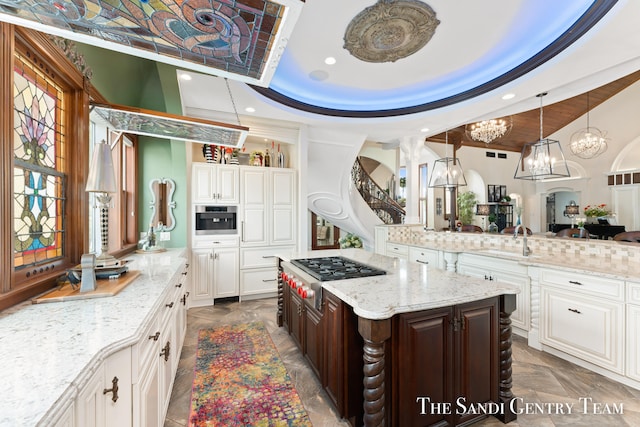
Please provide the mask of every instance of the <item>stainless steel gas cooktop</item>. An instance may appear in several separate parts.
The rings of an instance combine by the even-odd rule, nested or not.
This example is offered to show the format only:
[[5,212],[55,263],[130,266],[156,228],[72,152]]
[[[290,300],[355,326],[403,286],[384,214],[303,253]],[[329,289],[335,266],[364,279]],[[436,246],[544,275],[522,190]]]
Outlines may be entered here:
[[310,258],[298,259],[290,260],[292,264],[304,271],[313,277],[320,281],[327,281],[366,277],[370,276],[385,275],[386,271],[358,262],[339,256],[330,256],[332,257]]

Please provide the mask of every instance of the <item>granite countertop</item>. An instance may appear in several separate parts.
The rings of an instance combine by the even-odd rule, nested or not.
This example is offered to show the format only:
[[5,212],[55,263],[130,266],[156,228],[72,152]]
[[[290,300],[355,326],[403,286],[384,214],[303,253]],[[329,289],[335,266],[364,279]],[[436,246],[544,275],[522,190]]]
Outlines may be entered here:
[[374,320],[387,319],[398,313],[418,311],[454,305],[506,294],[515,294],[519,292],[518,288],[504,283],[489,281],[440,270],[426,265],[381,255],[359,249],[339,249],[297,253],[286,257],[281,257],[285,262],[293,259],[332,256],[341,256],[385,270],[388,274],[362,278],[323,282],[322,287],[332,293],[353,308],[355,314],[361,317]]
[[515,261],[526,266],[553,268],[571,272],[588,273],[597,276],[623,280],[640,281],[640,264],[636,262],[629,262],[625,260],[595,255],[571,255],[543,252],[536,252],[526,257],[521,254],[520,250],[516,251],[469,247],[468,245],[458,244],[450,242],[440,243],[432,243],[432,242],[417,244],[408,240],[404,241],[398,240],[392,240],[388,242],[420,248],[432,249],[452,253],[468,253]]
[[141,270],[141,275],[115,296],[109,297],[37,304],[26,302],[0,312],[0,360],[5,361],[0,366],[0,377],[2,381],[2,393],[0,397],[0,426],[21,426],[50,425],[49,419],[69,404],[93,373],[95,366],[111,354],[138,341],[151,320],[158,304],[169,290],[168,285],[174,277],[182,272],[185,261],[183,249],[170,249],[164,253],[126,256],[130,270]]

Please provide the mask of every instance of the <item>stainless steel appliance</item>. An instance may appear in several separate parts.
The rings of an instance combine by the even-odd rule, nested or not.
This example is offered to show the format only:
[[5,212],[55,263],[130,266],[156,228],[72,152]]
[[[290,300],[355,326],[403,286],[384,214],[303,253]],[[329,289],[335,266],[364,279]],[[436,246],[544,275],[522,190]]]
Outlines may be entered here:
[[295,291],[304,299],[309,299],[311,303],[316,309],[320,310],[322,302],[322,282],[366,277],[386,274],[386,271],[381,269],[340,256],[296,259],[281,264],[282,269],[281,276],[283,284],[289,286]]
[[195,235],[238,234],[237,219],[237,206],[197,205],[195,208]]

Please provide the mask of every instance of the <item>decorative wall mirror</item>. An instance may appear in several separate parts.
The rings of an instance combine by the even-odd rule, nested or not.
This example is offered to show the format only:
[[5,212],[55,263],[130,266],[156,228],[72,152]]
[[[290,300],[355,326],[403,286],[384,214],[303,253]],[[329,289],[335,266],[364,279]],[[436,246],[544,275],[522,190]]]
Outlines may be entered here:
[[172,199],[175,191],[175,183],[172,179],[164,178],[160,179],[152,179],[149,184],[152,196],[150,207],[152,211],[151,219],[150,223],[159,231],[172,231],[175,227],[175,218],[173,210],[176,206],[176,202]]

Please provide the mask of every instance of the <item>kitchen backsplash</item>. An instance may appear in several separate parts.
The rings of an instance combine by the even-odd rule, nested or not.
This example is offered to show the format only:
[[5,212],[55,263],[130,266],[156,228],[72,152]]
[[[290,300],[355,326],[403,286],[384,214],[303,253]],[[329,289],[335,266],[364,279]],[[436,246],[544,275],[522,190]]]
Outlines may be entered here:
[[[422,244],[438,246],[453,245],[460,246],[466,249],[491,249],[517,252],[522,250],[522,235],[515,240],[512,235],[507,235],[483,233],[469,233],[425,231],[421,225],[409,225],[399,226],[388,226],[388,241],[418,245]],[[594,239],[560,238],[544,235],[528,236],[528,246],[534,254],[595,256],[594,257],[633,262],[640,262],[640,244]]]

